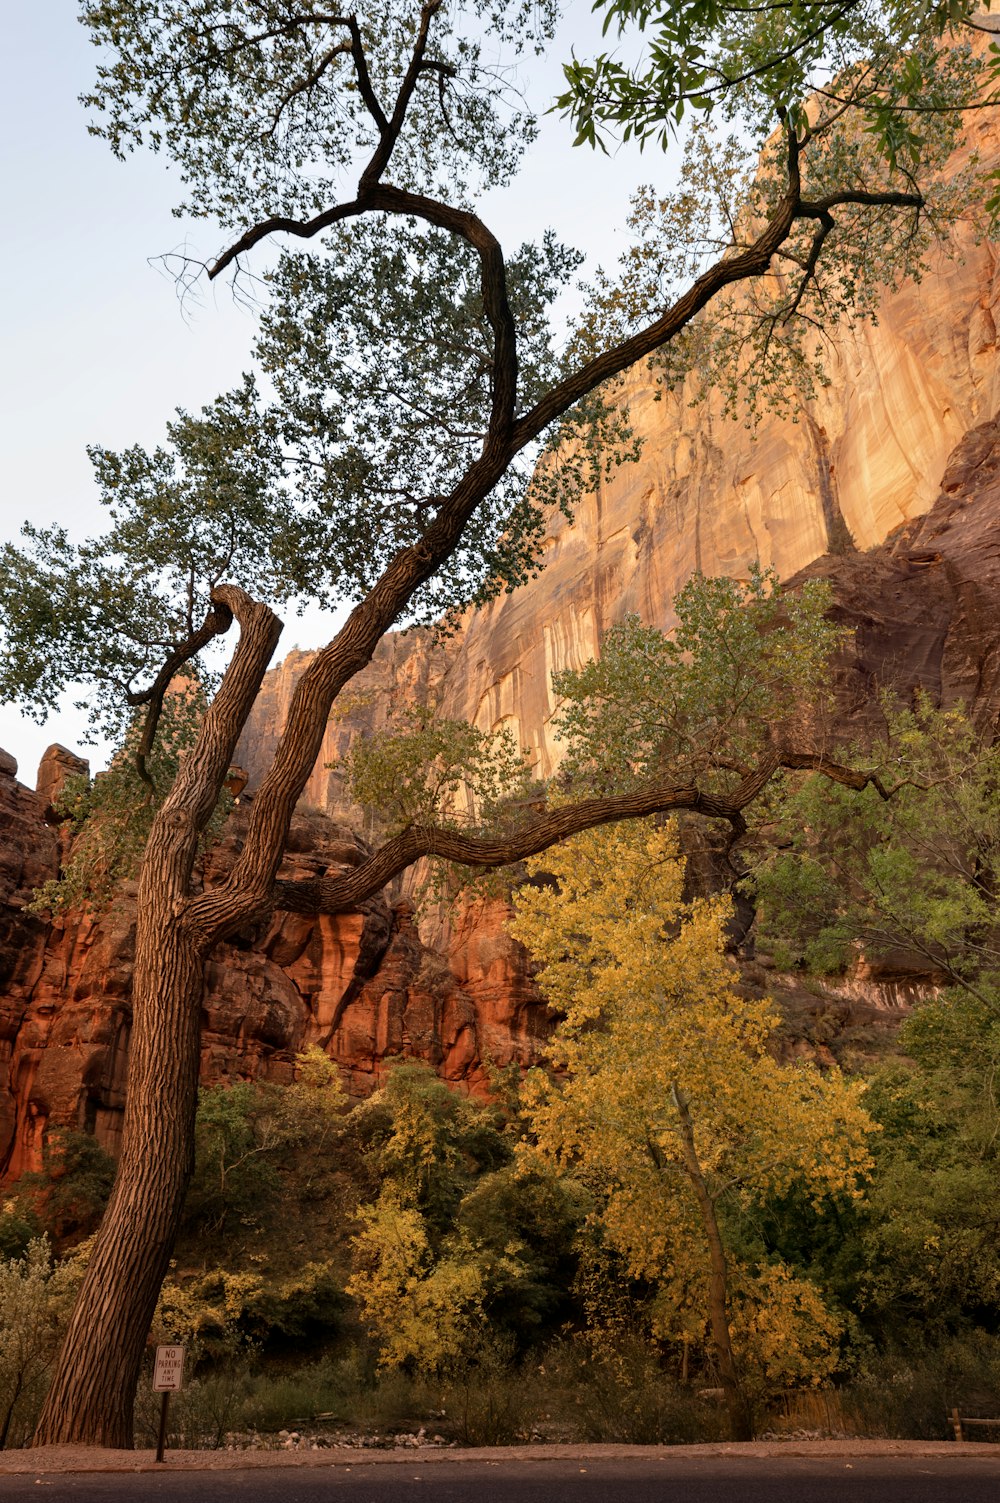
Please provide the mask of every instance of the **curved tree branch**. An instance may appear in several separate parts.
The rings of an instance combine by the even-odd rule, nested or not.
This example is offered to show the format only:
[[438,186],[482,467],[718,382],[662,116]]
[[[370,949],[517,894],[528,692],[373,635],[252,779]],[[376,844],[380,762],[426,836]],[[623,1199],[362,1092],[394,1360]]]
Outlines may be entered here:
[[140,778],[152,792],[155,787],[145,762],[152,748],[162,712],[164,698],[170,683],[181,667],[193,658],[214,638],[227,632],[233,620],[233,613],[221,598],[214,602],[201,626],[171,651],[150,687],[142,692],[130,691],[126,699],[131,706],[148,706],[141,737],[136,752],[136,768]]
[[623,795],[587,800],[553,809],[510,837],[473,837],[454,829],[432,826],[413,826],[393,838],[363,864],[342,875],[298,881],[277,881],[273,890],[274,905],[281,910],[312,914],[352,911],[416,861],[429,855],[471,867],[488,869],[504,866],[537,854],[582,831],[622,820],[683,811],[730,822],[737,837],[746,831],[744,812],[780,768],[816,771],[841,784],[860,791],[872,784],[884,798],[889,796],[875,775],[847,767],[820,754],[788,752],[771,755],[745,776],[732,794],[722,795],[701,791],[696,784],[657,785]]
[[[367,170],[355,199],[332,208],[305,222],[276,216],[251,228],[215,262],[208,275],[213,279],[242,254],[275,233],[288,233],[307,240],[336,223],[373,211],[402,216],[412,216],[462,238],[479,256],[483,305],[494,335],[493,383],[490,430],[494,440],[506,435],[512,422],[516,403],[517,377],[516,331],[507,295],[506,267],[499,240],[476,214],[389,184],[375,182],[366,186]],[[530,439],[525,439],[509,452],[515,454]]]
[[363,213],[370,207],[366,196],[364,200],[358,198],[334,206],[306,221],[294,219],[287,216],[273,216],[254,225],[224,251],[208,268],[208,278],[213,281],[240,257],[265,239],[275,234],[284,233],[305,239],[312,238],[334,224]]
[[[413,92],[422,72],[428,69],[440,69],[442,65],[427,61],[425,56],[431,20],[440,8],[442,0],[427,0],[421,9],[417,38],[391,116],[387,117],[373,89],[357,16],[327,18],[349,29],[351,39],[348,48],[354,60],[358,91],[378,131],[379,140],[371,158],[360,174],[356,199],[332,207],[306,221],[283,216],[272,216],[251,227],[219,256],[208,270],[209,279],[214,279],[242,255],[273,234],[286,233],[301,238],[311,238],[336,222],[382,206],[370,201],[370,192],[379,182],[388,164],[402,129]],[[335,48],[322,60],[325,67],[339,49]],[[301,92],[311,78],[296,87]]]
[[213,589],[211,599],[216,610],[239,623],[240,635],[234,655],[205,714],[194,747],[182,761],[162,813],[174,812],[179,822],[187,823],[197,835],[203,830],[214,809],[240,733],[254,702],[282,629],[282,622],[267,605],[257,601],[236,585],[220,584]]
[[813,202],[799,198],[798,143],[790,132],[788,187],[773,215],[755,241],[737,255],[722,255],[661,317],[630,338],[591,360],[557,385],[514,425],[513,441],[521,449],[589,392],[671,341],[724,287],[764,274],[797,220],[806,219],[826,220],[833,208],[850,204],[869,207],[922,208],[925,199],[919,193],[844,191]]
[[[391,118],[380,129],[380,142],[359,181],[359,193],[378,181],[387,166],[403,126],[413,93],[423,68],[431,22],[444,0],[424,0],[421,10],[417,36],[406,72],[399,90]],[[359,72],[359,87],[362,67],[366,69],[359,31],[355,45],[355,57]]]
[[359,26],[356,15],[352,14],[347,20],[351,37],[351,47],[358,84],[359,93],[383,140],[389,128],[389,122],[375,93],[369,71]]
[[[669,310],[639,333],[592,360],[557,385],[523,419],[513,421],[517,374],[515,332],[506,294],[505,266],[498,241],[476,215],[390,185],[377,183],[356,200],[305,223],[272,220],[251,229],[228,256],[262,239],[276,226],[307,237],[335,219],[376,209],[415,216],[462,236],[480,255],[484,303],[494,332],[494,390],[489,430],[480,455],[440,506],[419,541],[399,551],[334,639],[319,651],[297,684],[275,760],[254,802],[244,847],[225,884],[192,900],[192,918],[219,939],[268,911],[275,901],[274,885],[290,817],[320,751],[330,707],[343,686],[368,662],[384,632],[397,620],[416,590],[453,551],[476,508],[519,452],[575,402],[672,338],[724,287],[765,273],[797,218],[817,218],[837,203],[913,205],[918,195],[845,193],[814,203],[802,202],[799,140],[793,126],[786,122],[787,186],[773,214],[753,243],[739,254],[722,255]],[[349,877],[315,890],[310,902],[350,907],[378,890],[409,863],[428,853],[490,866],[521,858],[586,825],[682,807],[728,819],[737,839],[744,831],[741,809],[757,794],[748,789],[744,803],[718,801],[690,786],[629,797],[640,801],[613,812],[555,810],[545,828],[523,833],[512,846],[476,850],[455,832],[409,831]]]

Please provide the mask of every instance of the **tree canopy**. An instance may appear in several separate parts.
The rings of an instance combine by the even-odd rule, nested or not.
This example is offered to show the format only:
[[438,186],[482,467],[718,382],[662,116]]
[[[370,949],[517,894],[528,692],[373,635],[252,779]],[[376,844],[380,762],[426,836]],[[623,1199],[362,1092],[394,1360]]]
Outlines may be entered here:
[[[816,379],[825,327],[846,316],[869,316],[887,286],[917,268],[931,238],[975,201],[970,172],[940,174],[965,109],[992,97],[990,59],[964,42],[972,24],[967,4],[802,4],[770,10],[695,0],[667,9],[613,3],[604,10],[608,30],[636,27],[651,40],[635,73],[602,58],[590,73],[574,64],[564,107],[646,139],[659,109],[688,143],[678,191],[643,195],[636,207],[637,247],[592,283],[586,315],[569,339],[552,327],[547,310],[580,261],[552,235],[506,255],[472,206],[483,189],[509,183],[535,129],[507,67],[551,38],[555,7],[476,3],[454,8],[392,0],[370,12],[332,16],[298,0],[206,0],[184,7],[114,1],[81,7],[100,52],[92,128],[120,155],[150,147],[178,165],[187,209],[233,235],[207,273],[242,275],[252,248],[276,236],[316,241],[308,255],[286,250],[254,277],[262,320],[255,354],[260,370],[196,416],[181,412],[156,450],[91,451],[110,524],[105,537],[75,546],[63,528],[32,527],[0,560],[6,656],[0,686],[7,697],[43,716],[68,684],[82,684],[93,715],[120,734],[127,709],[159,703],[165,681],[229,625],[211,591],[224,579],[246,583],[278,608],[290,600],[359,601],[400,551],[440,535],[434,563],[407,593],[405,619],[429,619],[527,580],[537,566],[546,505],[571,500],[598,467],[635,453],[612,383],[633,360],[652,357],[668,382],[696,367],[737,401],[787,398],[790,382]],[[543,439],[561,459],[530,474]],[[685,100],[700,118],[683,124]]]
[[[922,694],[907,708],[885,694],[880,733],[847,754],[852,765],[872,768],[873,784],[847,802],[833,783],[811,777],[785,790],[768,844],[759,852],[752,879],[761,910],[761,943],[787,965],[800,964],[817,973],[845,970],[860,950],[871,961],[893,960],[918,968],[996,1008],[1000,958],[996,881],[1000,832],[1000,751],[973,725],[961,706],[940,711]],[[877,786],[892,793],[880,798]]]
[[928,117],[968,100],[951,92],[954,80],[941,67],[939,44],[946,35],[991,31],[979,10],[958,0],[927,4],[922,0],[862,0],[858,3],[799,0],[786,6],[761,6],[746,0],[686,0],[669,8],[646,0],[606,0],[603,32],[622,39],[635,31],[650,39],[632,67],[611,53],[602,53],[591,63],[574,60],[565,70],[570,89],[557,101],[579,126],[578,142],[603,143],[607,135],[666,145],[688,114],[717,114],[754,131],[786,115],[810,121],[810,110],[848,104],[865,115],[865,128],[894,167],[903,158],[916,166],[928,142]]

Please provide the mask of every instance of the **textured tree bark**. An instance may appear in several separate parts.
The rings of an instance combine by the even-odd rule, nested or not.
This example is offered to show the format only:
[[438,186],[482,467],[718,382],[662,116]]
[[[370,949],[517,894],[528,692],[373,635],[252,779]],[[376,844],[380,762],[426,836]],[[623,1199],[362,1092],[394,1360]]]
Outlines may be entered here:
[[[192,1166],[193,1131],[197,1094],[204,956],[171,919],[168,904],[160,903],[156,915],[147,914],[144,934],[137,936],[133,1039],[129,1065],[127,1125],[115,1184],[36,1433],[34,1444],[80,1443],[127,1448],[133,1445],[133,1402],[151,1321],[169,1260]],[[148,873],[153,881],[162,873],[155,862]]]
[[72,1317],[34,1439],[34,1445],[70,1443],[120,1447],[132,1446],[134,1396],[153,1312],[170,1257],[193,1164],[193,1131],[197,1097],[204,962],[217,935],[190,922],[190,881],[201,834],[215,806],[240,731],[254,700],[282,626],[272,612],[233,587],[220,587],[216,604],[241,622],[240,642],[198,737],[153,825],[140,871],[133,992],[133,1020],[122,1151],[111,1196]]
[[706,1183],[695,1143],[693,1122],[687,1100],[675,1084],[672,1089],[673,1101],[678,1114],[684,1166],[696,1196],[708,1246],[710,1266],[708,1304],[713,1346],[734,1441],[753,1439],[752,1416],[740,1380],[731,1337],[728,1314],[728,1287],[727,1264],[713,1199]]
[[[191,880],[199,839],[214,809],[237,742],[282,628],[274,613],[233,585],[215,589],[212,603],[238,619],[241,639],[197,739],[156,819],[144,854],[139,886],[131,1053],[121,1157],[113,1190],[32,1444],[132,1445],[135,1389],[150,1323],[177,1230],[192,1166],[204,962],[214,942],[273,909],[274,883],[292,814],[319,751],[330,708],[341,689],[365,664],[420,584],[456,546],[469,517],[506,467],[506,450],[497,439],[442,507],[421,543],[401,550],[328,647],[320,652],[297,686],[274,763],[255,800],[244,849],[224,886],[192,895]],[[505,409],[512,407],[514,365],[496,398]]]
[[503,470],[503,445],[495,445],[442,508],[422,543],[399,552],[376,585],[298,684],[274,763],[255,800],[244,850],[223,887],[192,895],[191,878],[201,834],[214,809],[237,742],[282,628],[274,613],[233,585],[215,589],[212,602],[238,619],[242,631],[238,646],[197,738],[153,824],[140,874],[133,996],[133,1026],[122,1152],[111,1197],[32,1444],[66,1444],[123,1447],[132,1445],[134,1394],[151,1319],[176,1234],[192,1166],[204,962],[214,942],[273,909],[275,879],[296,801],[316,760],[330,708],[341,688],[360,671],[419,585],[454,548],[472,512]]

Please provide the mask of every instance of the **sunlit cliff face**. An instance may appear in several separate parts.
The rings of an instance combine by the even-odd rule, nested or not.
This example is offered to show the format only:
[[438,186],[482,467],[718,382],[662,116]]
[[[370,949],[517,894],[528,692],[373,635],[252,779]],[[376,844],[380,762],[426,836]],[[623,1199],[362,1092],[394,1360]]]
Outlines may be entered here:
[[[885,300],[877,325],[831,332],[827,368],[830,384],[791,416],[764,415],[755,431],[722,415],[719,401],[690,406],[691,390],[662,395],[645,367],[632,370],[626,386],[631,418],[644,440],[641,458],[582,500],[573,525],[553,514],[540,578],[466,617],[457,639],[440,648],[423,631],[388,639],[356,687],[374,691],[368,705],[332,721],[306,799],[341,816],[347,805],[335,764],[356,732],[375,724],[392,698],[438,703],[444,713],[492,730],[506,724],[534,754],[540,776],[552,772],[560,754],[549,724],[555,707],[550,674],[594,657],[607,627],[629,611],[664,629],[672,625],[671,599],[693,571],[744,577],[751,561],[774,567],[786,579],[824,554],[870,549],[933,505],[949,455],[966,432],[1000,409],[1000,370],[996,333],[1000,287],[996,251],[960,229],[954,242],[936,251],[926,278]],[[253,776],[263,767],[303,659],[294,653],[268,679],[237,755]],[[986,124],[972,127],[990,150]]]
[[[253,1076],[289,1080],[294,1052],[318,1042],[339,1062],[350,1089],[361,1095],[376,1084],[384,1058],[404,1052],[425,1059],[462,1089],[479,1092],[487,1085],[483,1061],[531,1063],[550,1024],[533,988],[523,954],[504,930],[502,906],[487,904],[456,914],[448,929],[420,938],[410,905],[392,893],[368,903],[367,912],[317,920],[278,914],[268,929],[217,947],[209,966],[203,1022],[202,1077],[207,1081]],[[44,820],[63,760],[57,753],[43,768],[41,796],[18,783],[11,759],[0,759],[0,1161],[9,1175],[39,1166],[43,1136],[49,1125],[88,1127],[111,1149],[117,1144],[126,1077],[134,912],[129,890],[101,921],[74,914],[52,927],[23,913],[30,891],[57,871],[59,832]],[[920,685],[946,704],[963,699],[980,721],[997,724],[1000,702],[1000,420],[972,429],[952,453],[933,509],[868,554],[846,552],[816,561],[806,572],[831,579],[838,619],[854,631],[840,668],[841,709],[848,722],[861,713],[873,675],[892,678],[903,690]],[[814,991],[799,998],[772,972],[757,979],[789,1009],[827,1007],[838,1017],[901,1008],[934,978],[863,972],[819,1002]],[[303,809],[291,835],[284,874],[304,877],[355,863],[364,856],[356,833],[318,810]],[[455,679],[416,635],[388,645],[369,673],[389,687],[398,648],[408,694],[415,698],[435,667],[438,687]],[[238,848],[261,748],[251,729],[240,756],[250,778],[204,876],[220,880]],[[272,706],[288,691],[295,655],[268,680]],[[459,646],[458,664],[467,663],[474,621]]]

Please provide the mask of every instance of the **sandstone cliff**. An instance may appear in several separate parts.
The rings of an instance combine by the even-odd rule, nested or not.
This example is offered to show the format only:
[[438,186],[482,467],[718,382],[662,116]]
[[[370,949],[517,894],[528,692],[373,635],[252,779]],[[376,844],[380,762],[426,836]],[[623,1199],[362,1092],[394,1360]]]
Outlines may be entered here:
[[573,525],[556,516],[545,543],[546,570],[539,580],[470,617],[442,687],[442,709],[488,728],[508,723],[536,756],[541,774],[549,774],[559,754],[551,737],[552,670],[578,666],[597,653],[606,628],[630,610],[665,630],[673,623],[671,600],[693,571],[743,577],[754,560],[787,578],[828,552],[870,548],[934,503],[948,456],[968,430],[995,415],[1000,405],[1000,370],[996,339],[1000,285],[995,248],[957,245],[939,252],[925,281],[886,301],[878,325],[838,338],[829,369],[831,384],[793,420],[765,419],[756,437],[706,404],[692,412],[683,392],[658,402],[648,375],[637,370],[629,382],[629,410],[645,441],[641,458],[584,501]]
[[[996,246],[975,243],[962,227],[936,251],[920,285],[909,283],[883,303],[877,324],[831,332],[827,369],[830,384],[789,418],[766,417],[754,435],[710,401],[692,409],[689,387],[661,398],[644,366],[627,377],[627,400],[633,424],[644,440],[641,457],[581,501],[572,525],[558,512],[551,517],[540,578],[468,616],[446,655],[421,632],[388,637],[357,687],[372,703],[333,721],[305,798],[344,817],[342,781],[323,764],[336,763],[352,735],[365,733],[395,696],[435,701],[443,712],[489,729],[508,724],[534,756],[541,776],[550,774],[559,756],[551,734],[553,670],[579,666],[596,653],[607,627],[631,610],[661,629],[671,626],[673,596],[694,571],[742,577],[755,560],[787,579],[823,555],[870,549],[903,525],[927,512],[938,494],[948,456],[969,430],[995,416],[1000,408],[997,325],[1000,320],[1000,273]],[[259,781],[306,654],[295,652],[267,678],[264,697],[242,740],[238,758]],[[965,146],[993,153],[995,128],[977,118]]]
[[[450,657],[428,630],[418,629],[403,633],[390,633],[381,641],[369,666],[355,681],[330,720],[319,757],[301,802],[361,826],[359,813],[348,799],[339,765],[353,737],[384,728],[393,708],[403,703],[439,703]],[[297,680],[313,654],[294,648],[279,667],[266,675],[251,718],[238,745],[235,761],[249,771],[251,788],[257,785],[264,770],[270,765]]]

